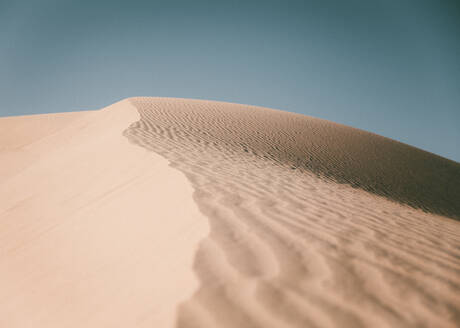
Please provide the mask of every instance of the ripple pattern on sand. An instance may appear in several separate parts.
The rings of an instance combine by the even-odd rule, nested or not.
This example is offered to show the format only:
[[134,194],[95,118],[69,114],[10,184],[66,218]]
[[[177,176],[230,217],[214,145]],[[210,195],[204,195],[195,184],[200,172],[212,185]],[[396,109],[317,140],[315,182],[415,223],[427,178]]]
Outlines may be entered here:
[[185,173],[195,188],[194,197],[201,210],[209,219],[211,230],[209,237],[203,240],[196,256],[195,269],[202,285],[194,297],[180,306],[177,327],[456,327],[460,321],[460,222],[442,216],[459,219],[459,164],[388,139],[355,129],[305,116],[249,106],[213,102],[160,98],[131,98],[142,118],[123,133],[134,143],[167,157],[173,167]]

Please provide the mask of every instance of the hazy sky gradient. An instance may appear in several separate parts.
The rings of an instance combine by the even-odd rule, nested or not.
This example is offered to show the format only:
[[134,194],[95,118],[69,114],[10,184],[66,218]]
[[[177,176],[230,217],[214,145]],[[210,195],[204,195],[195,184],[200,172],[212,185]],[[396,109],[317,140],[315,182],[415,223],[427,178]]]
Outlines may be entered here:
[[434,1],[371,1],[367,0],[289,1],[87,1],[44,0],[40,1],[0,0],[0,116],[96,109],[130,96],[160,96],[207,99],[258,105],[311,115],[371,131],[421,148],[460,162],[460,1]]

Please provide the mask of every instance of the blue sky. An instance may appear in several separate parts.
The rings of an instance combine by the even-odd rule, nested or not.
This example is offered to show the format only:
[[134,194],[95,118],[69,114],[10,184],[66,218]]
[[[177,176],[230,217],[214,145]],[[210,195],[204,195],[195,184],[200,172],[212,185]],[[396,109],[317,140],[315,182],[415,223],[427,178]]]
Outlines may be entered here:
[[130,96],[162,96],[218,100],[264,106],[315,116],[367,130],[416,146],[460,162],[460,3],[456,1],[382,1],[376,0],[268,1],[131,1],[45,0],[39,1],[1,0],[0,8],[0,116],[96,109]]

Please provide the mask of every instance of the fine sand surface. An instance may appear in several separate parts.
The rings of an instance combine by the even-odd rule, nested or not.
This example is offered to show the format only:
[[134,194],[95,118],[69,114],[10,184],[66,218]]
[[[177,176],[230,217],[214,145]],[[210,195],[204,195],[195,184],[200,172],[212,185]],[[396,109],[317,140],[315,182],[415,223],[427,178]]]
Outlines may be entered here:
[[217,102],[166,98],[130,98],[98,111],[0,118],[0,327],[424,327],[460,327],[460,164],[380,136],[316,118],[258,107]]

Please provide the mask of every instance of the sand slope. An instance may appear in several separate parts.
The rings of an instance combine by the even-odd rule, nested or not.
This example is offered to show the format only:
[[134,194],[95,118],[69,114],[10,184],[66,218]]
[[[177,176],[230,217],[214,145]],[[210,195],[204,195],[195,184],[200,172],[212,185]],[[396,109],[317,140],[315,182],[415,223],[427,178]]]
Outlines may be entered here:
[[199,284],[191,268],[198,242],[207,235],[208,225],[192,199],[192,187],[181,173],[170,168],[166,160],[142,148],[131,145],[122,133],[129,123],[139,119],[137,111],[125,101],[100,111],[5,118],[0,119],[1,136],[0,143],[2,166],[0,181],[0,327],[169,327],[175,324],[178,304],[191,296]]
[[0,326],[81,327],[121,326],[188,327],[457,327],[460,316],[460,164],[374,134],[306,116],[257,107],[206,101],[162,98],[130,98],[101,111],[0,119],[0,157],[7,165],[0,172]]

